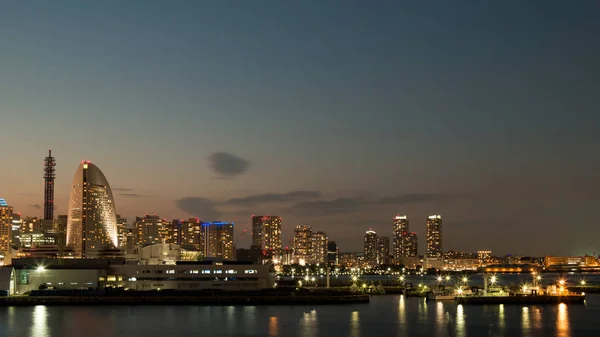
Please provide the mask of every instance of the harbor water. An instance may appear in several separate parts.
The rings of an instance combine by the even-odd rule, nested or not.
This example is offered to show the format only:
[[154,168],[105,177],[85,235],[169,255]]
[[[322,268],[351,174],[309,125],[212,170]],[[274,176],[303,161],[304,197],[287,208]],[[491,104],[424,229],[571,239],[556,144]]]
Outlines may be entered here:
[[585,305],[520,306],[516,305],[457,305],[452,302],[428,302],[421,298],[409,298],[399,295],[374,296],[369,304],[325,306],[81,306],[0,307],[0,336],[67,337],[126,336],[130,337],[195,336],[310,336],[333,337],[408,336],[598,336],[600,329],[598,321],[600,314],[600,295],[589,295]]

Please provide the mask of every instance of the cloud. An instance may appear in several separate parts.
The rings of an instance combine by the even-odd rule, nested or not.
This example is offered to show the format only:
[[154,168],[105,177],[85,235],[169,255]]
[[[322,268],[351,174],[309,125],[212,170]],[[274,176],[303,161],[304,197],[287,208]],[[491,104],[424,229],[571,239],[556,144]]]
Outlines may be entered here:
[[339,198],[331,200],[320,200],[301,202],[294,204],[287,208],[289,212],[297,216],[317,216],[362,211],[369,206],[386,205],[397,205],[420,204],[443,202],[462,196],[458,194],[440,193],[407,193],[393,196],[374,198],[370,198],[366,196],[349,197]]
[[229,179],[242,174],[247,171],[250,166],[250,162],[249,161],[230,153],[224,152],[216,152],[211,154],[208,158],[209,166],[213,171],[219,175],[219,178]]
[[289,207],[288,211],[293,214],[299,216],[317,216],[353,212],[358,211],[360,207],[367,204],[369,202],[363,197],[350,197],[348,198],[339,198],[327,201],[323,200],[309,201],[297,203]]
[[321,192],[315,191],[303,191],[299,190],[281,194],[271,193],[252,195],[247,196],[238,198],[233,198],[226,201],[226,204],[235,205],[243,205],[247,206],[254,205],[259,203],[282,202],[292,202],[307,199],[312,199],[317,198],[322,196]]
[[43,207],[39,204],[33,204],[29,206],[36,209],[40,209]]
[[442,193],[410,193],[406,194],[388,197],[384,197],[380,198],[374,202],[375,204],[386,205],[390,204],[395,205],[417,204],[424,203],[437,202],[446,200],[454,196],[450,194]]
[[134,190],[129,188],[115,187],[111,189],[113,190],[111,191],[120,192],[133,192]]
[[146,195],[134,193],[118,193],[119,196],[129,197],[132,198],[136,198],[143,197]]
[[183,211],[193,216],[197,216],[203,220],[210,221],[219,220],[223,213],[214,207],[214,203],[210,200],[205,198],[199,197],[185,197],[176,201],[176,206]]

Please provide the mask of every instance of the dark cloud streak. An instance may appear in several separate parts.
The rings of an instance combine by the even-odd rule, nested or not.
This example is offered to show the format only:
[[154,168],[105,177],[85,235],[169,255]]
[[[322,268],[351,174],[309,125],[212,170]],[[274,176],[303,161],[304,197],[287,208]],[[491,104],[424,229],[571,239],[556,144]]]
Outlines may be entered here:
[[230,179],[235,177],[244,173],[249,169],[250,165],[249,161],[233,154],[225,152],[215,152],[208,157],[209,167],[217,174],[219,179]]
[[243,197],[229,199],[224,203],[231,205],[242,205],[247,206],[254,205],[259,203],[282,202],[292,202],[301,200],[318,198],[322,196],[321,192],[315,191],[303,191],[299,190],[286,193],[279,194],[275,193],[270,193],[255,195],[251,195]]

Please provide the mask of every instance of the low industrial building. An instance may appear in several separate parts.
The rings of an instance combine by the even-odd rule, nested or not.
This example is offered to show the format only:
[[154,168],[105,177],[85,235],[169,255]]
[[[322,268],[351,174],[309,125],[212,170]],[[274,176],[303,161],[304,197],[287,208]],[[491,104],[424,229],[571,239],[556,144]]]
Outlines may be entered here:
[[91,289],[100,290],[108,288],[119,288],[127,290],[203,290],[207,289],[230,290],[256,290],[274,288],[274,278],[269,265],[259,265],[234,261],[203,261],[199,262],[179,261],[173,265],[146,265],[129,263],[124,259],[40,259],[24,258],[12,260],[13,265],[0,267],[0,290],[8,294],[22,294],[33,290],[44,289]]

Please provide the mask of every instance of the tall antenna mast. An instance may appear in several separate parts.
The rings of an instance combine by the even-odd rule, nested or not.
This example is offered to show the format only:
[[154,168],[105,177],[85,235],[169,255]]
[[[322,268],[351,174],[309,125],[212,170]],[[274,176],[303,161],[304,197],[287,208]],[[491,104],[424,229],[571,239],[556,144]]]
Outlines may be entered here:
[[54,157],[52,157],[51,150],[50,148],[48,156],[45,158],[44,173],[45,186],[44,187],[44,220],[52,220],[54,211],[54,190],[55,170],[56,162]]

